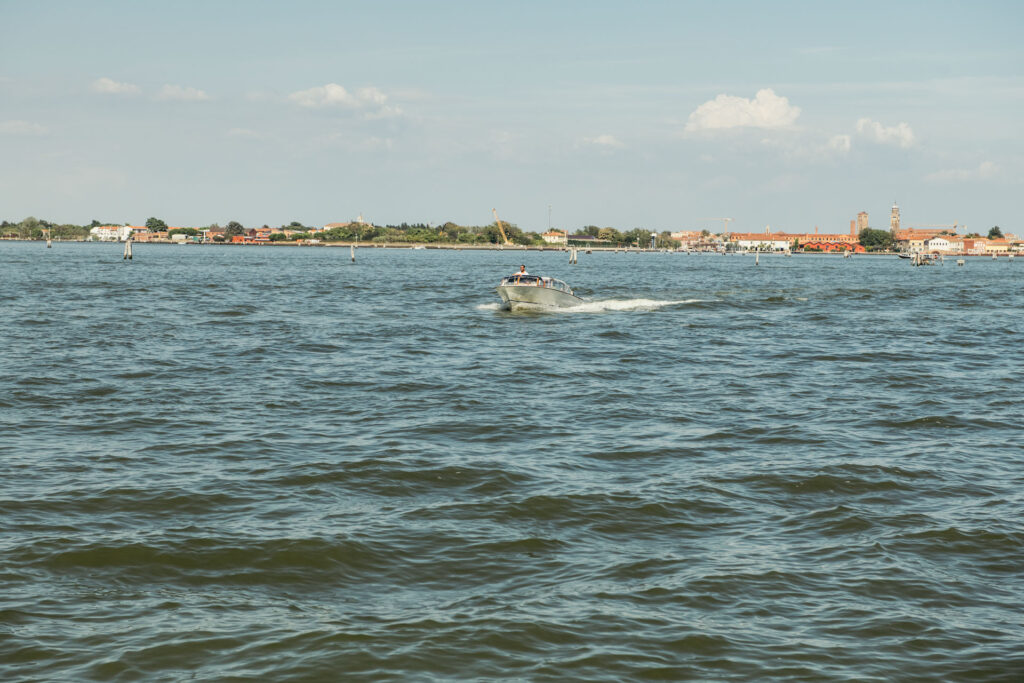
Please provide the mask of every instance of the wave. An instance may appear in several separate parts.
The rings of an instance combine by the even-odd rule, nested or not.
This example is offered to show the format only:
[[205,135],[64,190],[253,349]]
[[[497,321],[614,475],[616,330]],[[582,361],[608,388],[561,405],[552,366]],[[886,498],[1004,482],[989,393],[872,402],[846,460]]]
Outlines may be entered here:
[[[546,312],[559,313],[597,313],[611,311],[646,311],[655,310],[666,307],[711,302],[717,300],[701,299],[667,300],[658,300],[642,298],[634,299],[614,299],[587,301],[576,306],[560,308],[544,309],[538,309]],[[478,304],[476,310],[502,310],[502,304],[498,303]]]
[[612,311],[654,310],[666,307],[707,302],[709,300],[697,299],[671,300],[659,300],[640,298],[634,299],[612,299],[592,301],[588,301],[576,306],[557,310],[558,312],[575,313],[586,313]]

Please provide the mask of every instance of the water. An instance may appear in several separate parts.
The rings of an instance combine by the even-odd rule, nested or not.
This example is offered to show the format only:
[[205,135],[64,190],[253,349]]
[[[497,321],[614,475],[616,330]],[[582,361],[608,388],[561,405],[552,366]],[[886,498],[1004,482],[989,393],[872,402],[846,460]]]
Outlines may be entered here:
[[[351,265],[347,249],[136,246],[134,262],[122,262],[120,244],[0,243],[0,678],[7,680],[333,680],[530,679],[1017,680],[1024,668],[1024,504],[1020,343],[1023,264],[970,259],[965,267],[913,268],[895,258],[771,257],[592,254],[569,267],[566,253],[361,250]],[[588,303],[565,313],[519,314],[497,310],[493,285],[519,263],[572,284]]]

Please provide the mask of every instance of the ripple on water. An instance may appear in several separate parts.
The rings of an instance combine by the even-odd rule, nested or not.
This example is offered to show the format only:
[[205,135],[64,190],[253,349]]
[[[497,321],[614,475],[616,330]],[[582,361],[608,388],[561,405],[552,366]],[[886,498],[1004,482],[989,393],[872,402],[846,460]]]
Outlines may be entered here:
[[[0,243],[7,321],[0,329],[0,678],[14,680],[163,679],[356,680],[512,679],[533,680],[891,680],[1013,680],[1024,667],[1021,649],[1024,545],[1018,386],[1012,367],[1024,294],[1006,286],[1006,271],[979,261],[967,269],[907,269],[897,259],[763,258],[757,270],[744,257],[593,253],[568,273],[562,253],[524,252],[531,268],[571,279],[587,302],[557,314],[515,314],[499,310],[490,287],[509,266],[507,252],[362,249],[355,265],[346,250],[141,246],[131,265],[104,244],[57,244],[41,258],[38,244]],[[1001,291],[1001,297],[977,300],[977,291]]]

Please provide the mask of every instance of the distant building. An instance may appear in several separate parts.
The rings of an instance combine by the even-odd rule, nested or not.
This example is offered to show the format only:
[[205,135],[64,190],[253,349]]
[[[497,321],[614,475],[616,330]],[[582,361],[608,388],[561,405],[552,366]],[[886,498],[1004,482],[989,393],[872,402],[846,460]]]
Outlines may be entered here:
[[89,231],[91,237],[100,241],[125,241],[133,232],[133,226],[98,226],[93,228]]
[[260,243],[269,242],[273,229],[266,227],[261,228],[256,228],[248,230],[245,235],[245,242],[253,242]]
[[937,236],[924,241],[924,250],[931,253],[948,253],[952,252],[949,240],[942,236]]
[[982,255],[986,253],[986,248],[988,240],[984,238],[965,238],[962,240],[963,250],[964,253],[970,255]]
[[669,236],[672,239],[680,242],[682,248],[688,250],[698,248],[708,240],[704,235],[704,231],[700,230],[684,230],[671,232]]
[[987,240],[986,249],[986,254],[1004,254],[1010,252],[1010,242],[1005,239],[995,239],[991,240]]
[[730,233],[729,242],[739,249],[748,250],[771,251],[785,251],[792,246],[794,236],[783,233]]
[[890,223],[890,230],[893,235],[896,235],[900,230],[900,211],[898,205],[894,202],[891,210]]
[[541,236],[545,243],[552,244],[564,244],[567,239],[567,231],[552,230],[542,234]]
[[814,233],[797,233],[771,232],[769,228],[763,233],[730,233],[728,239],[730,243],[741,249],[749,249],[775,251],[785,251],[792,248],[795,242],[797,247],[808,250],[827,251],[852,251],[859,252],[864,251],[854,230],[855,226],[851,220],[851,230],[850,234],[840,233],[819,233],[817,226]]
[[856,225],[856,230],[858,234],[863,230],[869,228],[868,219],[868,212],[862,211],[857,214]]

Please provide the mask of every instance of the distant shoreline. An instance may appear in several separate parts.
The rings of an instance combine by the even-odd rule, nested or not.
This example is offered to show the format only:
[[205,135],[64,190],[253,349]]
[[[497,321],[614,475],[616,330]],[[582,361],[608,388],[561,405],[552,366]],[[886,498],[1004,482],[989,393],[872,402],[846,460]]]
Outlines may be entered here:
[[[172,241],[162,240],[158,241],[133,241],[133,245],[152,246],[227,247],[249,248],[260,247],[331,247],[354,247],[360,249],[419,249],[461,251],[566,252],[570,249],[563,245],[519,245],[505,246],[494,244],[425,243],[405,242],[376,243],[351,241],[309,244],[292,241],[249,243]],[[768,251],[696,251],[627,247],[579,246],[574,248],[584,252],[681,253],[689,255],[703,254],[784,256],[786,252]],[[812,251],[795,251],[790,254],[841,257],[848,253],[850,257],[879,256],[894,256],[900,253],[891,251],[855,252],[834,251],[830,252]],[[124,242],[86,240],[63,240],[53,239],[54,243],[124,244]],[[952,258],[992,258],[992,254],[947,253],[941,256]],[[0,242],[45,242],[45,239],[0,238]],[[997,254],[997,258],[1013,256],[1015,252]]]
[[[134,245],[184,246],[197,247],[317,247],[353,247],[361,249],[419,249],[469,251],[542,251],[565,252],[570,248],[563,245],[517,245],[505,246],[494,244],[426,243],[406,242],[381,243],[346,241],[308,244],[292,241],[285,241],[250,243],[172,241],[168,240],[141,241],[133,240]],[[728,252],[701,250],[688,251],[654,248],[591,246],[573,246],[580,251],[655,253],[719,254],[731,254],[738,255],[760,253],[768,255],[782,255],[784,252],[744,252],[736,251]],[[123,241],[72,240],[61,240],[53,239],[53,243],[124,244]],[[2,238],[0,242],[45,242],[45,239]],[[822,252],[809,251],[792,253],[841,256],[843,252]],[[895,255],[897,252],[868,252],[855,254],[850,255]]]

